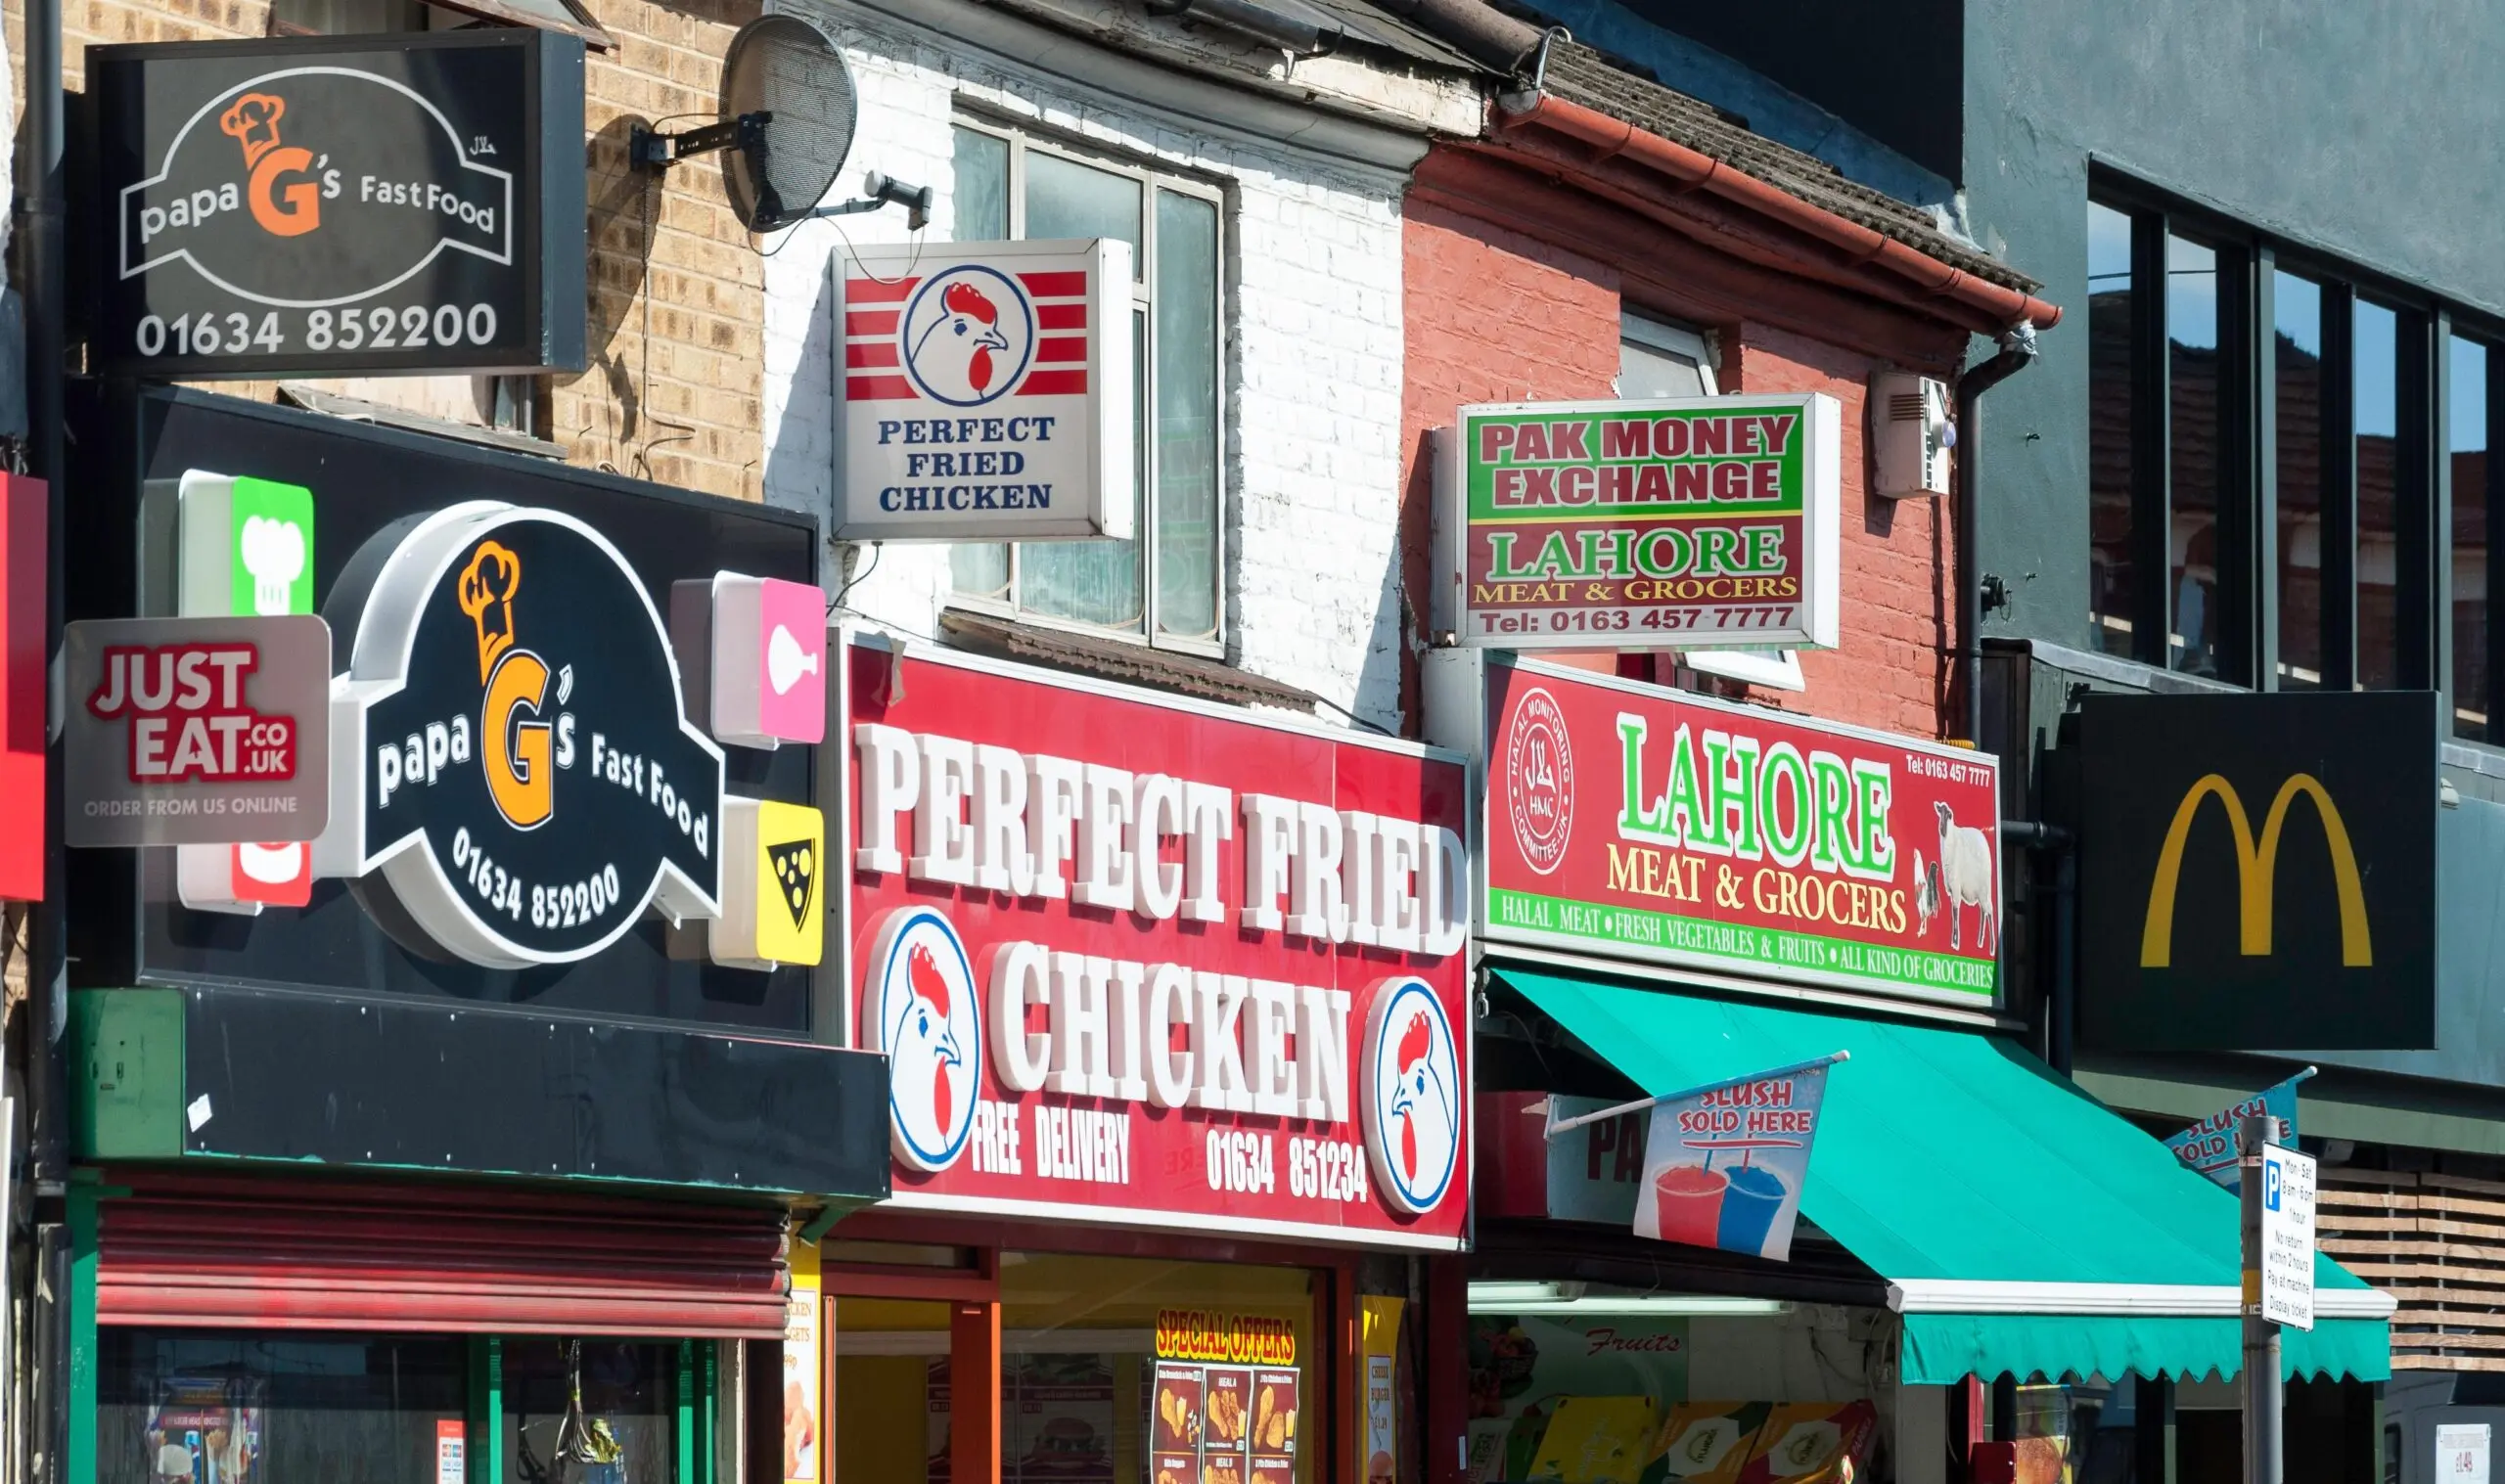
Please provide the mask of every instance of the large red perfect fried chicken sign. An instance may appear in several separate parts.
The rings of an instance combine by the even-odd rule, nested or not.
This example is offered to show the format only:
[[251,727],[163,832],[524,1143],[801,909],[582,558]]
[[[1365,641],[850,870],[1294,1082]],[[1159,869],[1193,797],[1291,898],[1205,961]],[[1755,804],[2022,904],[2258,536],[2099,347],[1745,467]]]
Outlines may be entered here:
[[1462,1241],[1470,1162],[1466,957],[1470,903],[1463,763],[1451,755],[918,649],[910,657],[865,642],[846,651],[852,1010],[859,1044],[889,1056],[895,1205],[1444,1248]]

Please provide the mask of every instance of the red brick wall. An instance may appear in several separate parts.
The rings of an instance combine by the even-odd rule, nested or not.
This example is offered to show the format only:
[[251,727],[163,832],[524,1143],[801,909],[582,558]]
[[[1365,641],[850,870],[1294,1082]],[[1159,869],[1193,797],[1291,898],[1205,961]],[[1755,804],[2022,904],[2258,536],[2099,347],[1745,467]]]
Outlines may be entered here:
[[[1678,256],[1707,250],[1631,213],[1613,242],[1580,241],[1576,251],[1452,205],[1440,192],[1408,204],[1405,229],[1404,525],[1408,592],[1430,592],[1429,524],[1434,480],[1426,434],[1451,423],[1455,407],[1469,402],[1609,396],[1617,370],[1620,305],[1713,332],[1719,344],[1721,391],[1823,391],[1843,403],[1842,645],[1833,652],[1803,652],[1804,694],[1748,689],[1754,702],[1918,736],[1938,737],[1955,719],[1949,711],[1955,557],[1944,503],[1885,501],[1867,495],[1863,410],[1869,376],[1885,364],[1937,371],[1963,346],[1964,332],[1901,318],[1902,351],[1887,358],[1824,340],[1799,327],[1816,321],[1822,305],[1773,273],[1763,275],[1763,317],[1717,314],[1713,305],[1675,302]],[[1611,657],[1593,654],[1577,661],[1611,669]],[[1536,224],[1536,202],[1520,214]]]

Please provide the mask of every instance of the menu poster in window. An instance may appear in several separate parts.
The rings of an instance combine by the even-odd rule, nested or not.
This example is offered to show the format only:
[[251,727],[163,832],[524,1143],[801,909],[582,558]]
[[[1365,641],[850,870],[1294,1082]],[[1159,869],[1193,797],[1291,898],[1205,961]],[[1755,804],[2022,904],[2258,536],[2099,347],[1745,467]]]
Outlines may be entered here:
[[1264,1457],[1292,1460],[1296,1450],[1299,1374],[1292,1371],[1261,1371],[1254,1373],[1254,1398],[1250,1444],[1257,1470]]
[[930,1360],[926,1394],[928,1484],[950,1484],[951,1468],[949,1449],[951,1430],[951,1394],[948,1357],[940,1356]]
[[1022,1484],[1111,1484],[1115,1472],[1112,1452],[1115,1378],[1110,1357],[1099,1354],[1030,1354],[1018,1359],[1009,1399],[1014,1402],[1008,1458],[1004,1460],[1004,1477]]
[[1202,1454],[1202,1484],[1245,1484],[1248,1445],[1252,1416],[1252,1371],[1240,1368],[1210,1367],[1206,1372],[1206,1408]]
[[146,1434],[152,1460],[152,1484],[192,1484],[211,1478],[225,1484],[249,1484],[261,1476],[262,1435],[266,1381],[261,1376],[177,1373],[161,1379]]
[[1860,1400],[1841,1405],[1829,1403],[1787,1404],[1774,1407],[1758,1434],[1754,1452],[1740,1474],[1740,1484],[1769,1484],[1777,1478],[1789,1484],[1844,1484],[1866,1471],[1877,1436],[1876,1409],[1870,1401]]
[[1204,1377],[1200,1366],[1161,1363],[1156,1368],[1155,1425],[1152,1433],[1153,1451],[1197,1452],[1202,1432]]

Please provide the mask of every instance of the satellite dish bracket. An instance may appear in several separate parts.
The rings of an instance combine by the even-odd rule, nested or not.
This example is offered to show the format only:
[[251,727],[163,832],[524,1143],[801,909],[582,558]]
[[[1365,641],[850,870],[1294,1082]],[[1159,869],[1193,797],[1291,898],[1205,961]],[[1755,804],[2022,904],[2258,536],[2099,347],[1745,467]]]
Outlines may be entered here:
[[927,226],[934,196],[933,188],[908,185],[878,172],[870,172],[864,183],[868,197],[795,212],[766,209],[761,203],[755,231],[772,231],[806,220],[865,213],[892,203],[907,208],[909,230],[920,231]]
[[761,158],[765,146],[766,128],[774,116],[768,111],[744,113],[706,127],[671,134],[635,126],[630,132],[629,144],[630,161],[639,168],[664,169],[688,157],[733,147]]

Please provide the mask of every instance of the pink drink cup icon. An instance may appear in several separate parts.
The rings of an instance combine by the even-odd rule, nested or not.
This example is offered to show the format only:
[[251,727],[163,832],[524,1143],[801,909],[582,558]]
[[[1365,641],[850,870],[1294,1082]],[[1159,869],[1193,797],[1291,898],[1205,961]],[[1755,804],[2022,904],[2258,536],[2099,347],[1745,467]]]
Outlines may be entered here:
[[1677,1166],[1665,1170],[1657,1178],[1655,1192],[1661,1239],[1709,1247],[1716,1246],[1721,1210],[1728,1180],[1722,1172],[1688,1166]]

